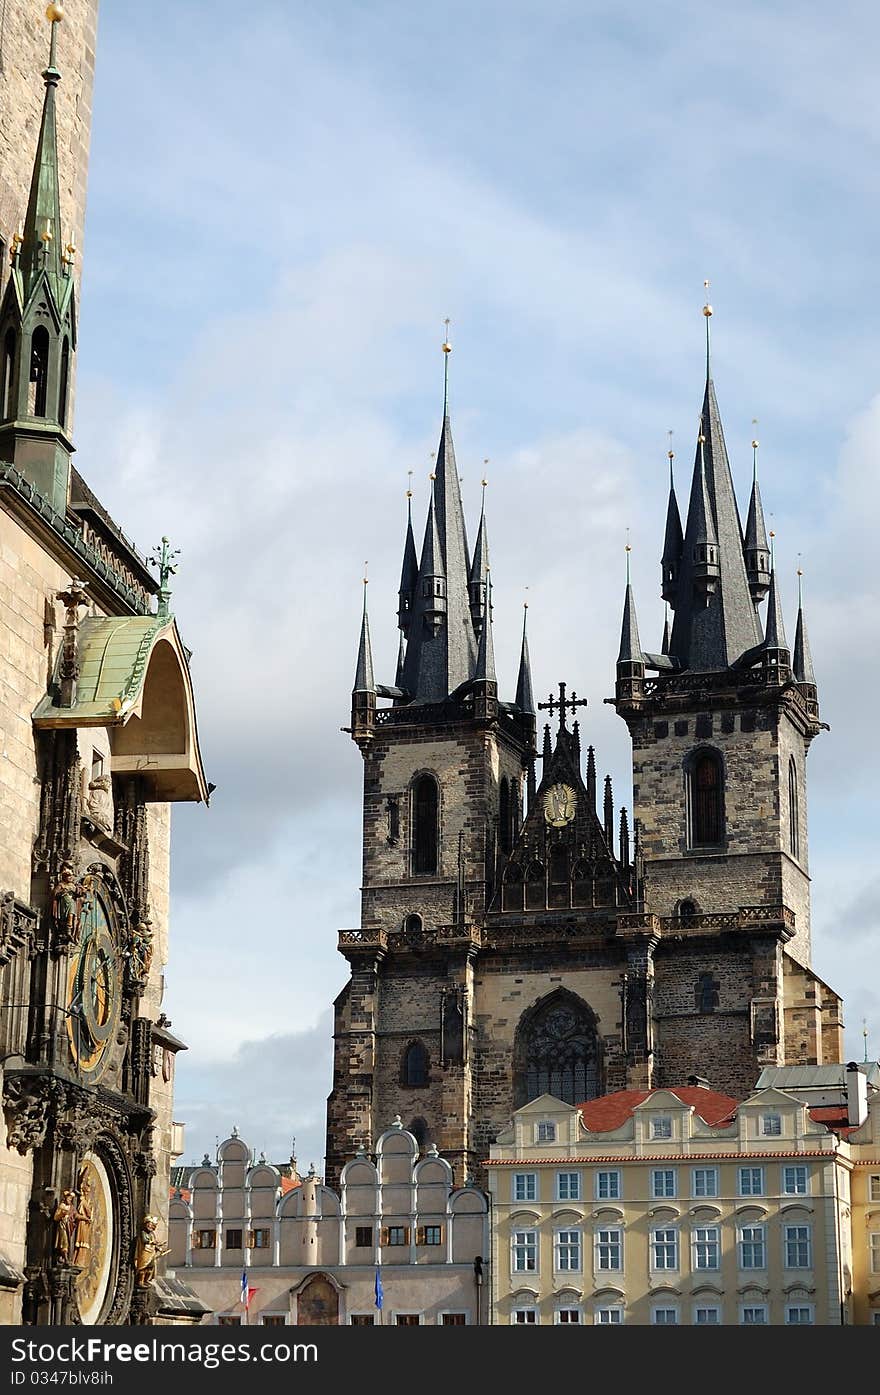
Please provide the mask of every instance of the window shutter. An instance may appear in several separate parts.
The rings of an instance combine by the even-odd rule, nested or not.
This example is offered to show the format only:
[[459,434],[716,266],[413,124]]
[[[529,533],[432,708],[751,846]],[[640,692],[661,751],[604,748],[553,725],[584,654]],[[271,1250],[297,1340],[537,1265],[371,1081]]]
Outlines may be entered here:
[[404,1243],[407,1244],[410,1242],[410,1227],[404,1227],[403,1229]]
[[253,1248],[255,1244],[255,1234],[253,1229],[249,1229],[247,1233],[247,1244],[248,1248]]
[[201,1236],[199,1230],[194,1230],[192,1233],[192,1248],[197,1249],[201,1247]]
[[419,1245],[424,1245],[426,1242],[426,1227],[417,1227],[416,1242]]
[[387,1225],[381,1228],[381,1243],[383,1246],[387,1246],[389,1242],[389,1234]]

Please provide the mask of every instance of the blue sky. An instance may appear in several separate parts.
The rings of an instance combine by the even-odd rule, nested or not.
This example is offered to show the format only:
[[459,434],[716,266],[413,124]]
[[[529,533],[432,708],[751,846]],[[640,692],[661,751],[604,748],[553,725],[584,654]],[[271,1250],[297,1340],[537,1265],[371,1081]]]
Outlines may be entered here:
[[330,1068],[330,1003],[347,978],[335,934],[358,921],[361,757],[340,728],[347,723],[365,558],[379,681],[391,679],[407,471],[413,470],[417,529],[440,425],[443,318],[451,316],[453,429],[472,534],[485,467],[501,688],[512,695],[523,597],[528,594],[535,683],[542,692],[563,678],[591,699],[585,725],[620,799],[630,805],[627,731],[602,700],[612,691],[628,527],[643,643],[658,648],[663,613],[658,591],[669,428],[685,500],[703,380],[703,278],[711,279],[714,378],[743,511],[757,417],[763,498],[774,529],[791,639],[799,554],[824,717],[833,729],[816,741],[809,761],[815,969],[846,996],[847,1054],[880,1049],[880,997],[874,972],[880,931],[873,819],[878,768],[872,696],[877,679],[880,374],[876,309],[880,100],[874,64],[880,17],[863,4],[522,3],[215,3],[210,8],[117,0],[100,14],[78,372],[77,465],[143,551],[166,532],[181,550],[174,602],[192,659],[213,807],[174,810],[173,917],[166,1008],[191,1049],[179,1062],[176,1115],[188,1123],[187,1158],[201,1156],[235,1122],[254,1147],[320,1164]]

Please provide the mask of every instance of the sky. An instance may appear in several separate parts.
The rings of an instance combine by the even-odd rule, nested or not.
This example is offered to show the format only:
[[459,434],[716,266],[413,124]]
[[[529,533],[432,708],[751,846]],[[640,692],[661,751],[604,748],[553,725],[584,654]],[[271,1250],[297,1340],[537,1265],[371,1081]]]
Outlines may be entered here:
[[332,1001],[348,979],[336,933],[359,923],[361,756],[346,735],[366,562],[377,681],[393,682],[407,472],[420,536],[442,408],[444,318],[451,318],[450,403],[469,532],[474,537],[485,474],[500,696],[513,697],[524,599],[538,693],[564,680],[591,702],[581,725],[621,803],[631,806],[628,732],[611,707],[628,535],[643,646],[658,650],[663,620],[659,578],[671,429],[680,499],[686,503],[704,376],[704,279],[711,281],[713,373],[743,517],[757,432],[761,486],[793,642],[799,564],[824,721],[808,759],[814,970],[844,996],[847,1058],[880,1053],[880,880],[875,849],[876,731],[880,405],[877,253],[880,213],[879,12],[865,4],[559,0],[448,0],[440,7],[390,0],[191,5],[104,0],[99,25],[77,376],[76,465],[144,553],[166,533],[180,552],[173,604],[191,659],[212,806],[176,806],[173,816],[171,947],[164,1007],[190,1049],[179,1058],[174,1114],[188,1125],[184,1162],[212,1152],[234,1123],[256,1152],[322,1166],[326,1096],[331,1086]]

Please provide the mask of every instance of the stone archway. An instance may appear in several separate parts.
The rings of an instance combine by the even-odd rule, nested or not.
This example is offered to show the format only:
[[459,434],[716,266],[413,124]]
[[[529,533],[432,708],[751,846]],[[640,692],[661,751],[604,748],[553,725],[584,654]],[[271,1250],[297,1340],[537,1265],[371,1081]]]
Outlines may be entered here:
[[304,1283],[297,1296],[297,1325],[339,1325],[339,1294],[335,1287],[325,1275],[319,1274],[311,1277]]

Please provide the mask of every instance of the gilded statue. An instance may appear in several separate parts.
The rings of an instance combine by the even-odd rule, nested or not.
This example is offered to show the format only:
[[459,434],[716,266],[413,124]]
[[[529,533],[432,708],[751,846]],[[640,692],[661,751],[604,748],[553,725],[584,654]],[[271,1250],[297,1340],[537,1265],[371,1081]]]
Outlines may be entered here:
[[149,1286],[156,1277],[156,1260],[169,1251],[158,1239],[158,1217],[147,1213],[143,1218],[136,1242],[134,1264],[137,1284],[142,1287]]
[[58,877],[52,887],[51,913],[56,931],[62,937],[73,942],[77,942],[79,930],[79,915],[82,897],[82,891],[75,878],[72,865],[65,861],[61,866]]
[[74,1223],[73,1238],[73,1264],[82,1265],[87,1262],[90,1248],[90,1232],[93,1216],[93,1210],[91,1194],[91,1184],[87,1164],[82,1164],[78,1174],[78,1197],[73,1219]]
[[73,1239],[75,1228],[76,1196],[73,1190],[65,1188],[53,1211],[54,1233],[54,1253],[57,1261],[62,1264],[70,1264],[72,1260]]

